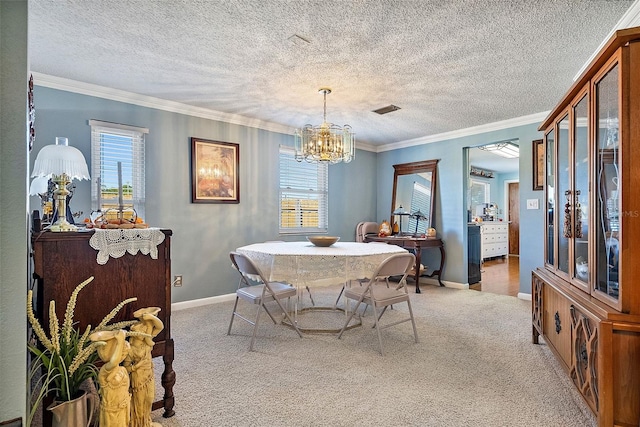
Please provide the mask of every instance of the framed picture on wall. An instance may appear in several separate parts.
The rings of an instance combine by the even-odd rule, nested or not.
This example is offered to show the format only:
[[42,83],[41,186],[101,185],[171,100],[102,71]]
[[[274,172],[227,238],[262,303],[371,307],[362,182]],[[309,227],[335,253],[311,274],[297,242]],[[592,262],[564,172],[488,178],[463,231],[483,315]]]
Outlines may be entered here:
[[543,140],[542,139],[538,140],[534,140],[532,144],[533,146],[533,190],[535,191],[539,190],[543,190],[544,186],[545,172],[545,154]]
[[239,203],[239,144],[208,140],[192,137],[191,144],[192,203]]

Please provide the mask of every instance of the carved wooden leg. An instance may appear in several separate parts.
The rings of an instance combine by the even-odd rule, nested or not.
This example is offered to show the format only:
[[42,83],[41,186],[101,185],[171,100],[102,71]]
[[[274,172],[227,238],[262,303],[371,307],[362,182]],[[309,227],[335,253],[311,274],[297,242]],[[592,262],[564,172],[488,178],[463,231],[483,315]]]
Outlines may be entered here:
[[421,293],[421,291],[419,287],[420,269],[421,263],[421,247],[417,245],[416,251],[415,258],[416,256],[415,271],[415,277],[416,293]]
[[173,409],[175,402],[173,391],[173,386],[175,385],[176,379],[175,371],[173,370],[172,363],[174,359],[174,343],[173,339],[168,339],[166,342],[165,352],[163,356],[163,360],[165,368],[161,378],[161,383],[165,391],[164,398],[163,397],[165,411],[162,417],[168,418],[176,414]]

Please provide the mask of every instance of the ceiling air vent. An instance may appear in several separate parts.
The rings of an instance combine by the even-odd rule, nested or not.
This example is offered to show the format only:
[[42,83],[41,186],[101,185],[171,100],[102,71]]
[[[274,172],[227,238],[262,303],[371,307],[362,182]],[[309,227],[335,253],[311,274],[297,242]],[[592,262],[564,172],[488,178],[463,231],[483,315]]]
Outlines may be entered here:
[[391,112],[396,111],[400,109],[400,107],[393,105],[390,105],[383,107],[376,110],[373,110],[373,112],[381,115],[386,114]]

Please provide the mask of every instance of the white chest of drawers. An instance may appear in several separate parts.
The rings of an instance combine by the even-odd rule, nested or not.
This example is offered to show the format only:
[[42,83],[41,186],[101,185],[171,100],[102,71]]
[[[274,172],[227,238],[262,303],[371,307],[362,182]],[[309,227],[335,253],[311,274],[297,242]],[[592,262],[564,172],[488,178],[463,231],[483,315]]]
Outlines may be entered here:
[[480,228],[481,230],[481,249],[482,259],[500,256],[504,256],[508,255],[509,248],[508,233],[508,223],[482,223]]

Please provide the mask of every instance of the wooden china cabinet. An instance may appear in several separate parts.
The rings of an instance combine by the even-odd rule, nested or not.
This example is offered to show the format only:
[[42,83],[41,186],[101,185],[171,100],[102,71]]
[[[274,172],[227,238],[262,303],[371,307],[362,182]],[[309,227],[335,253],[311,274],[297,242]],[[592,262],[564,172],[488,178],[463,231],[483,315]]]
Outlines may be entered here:
[[537,344],[540,334],[559,360],[597,418],[600,426],[638,426],[640,422],[640,200],[640,26],[616,32],[539,128],[545,135],[546,168],[545,265],[532,273],[532,304],[533,342]]

